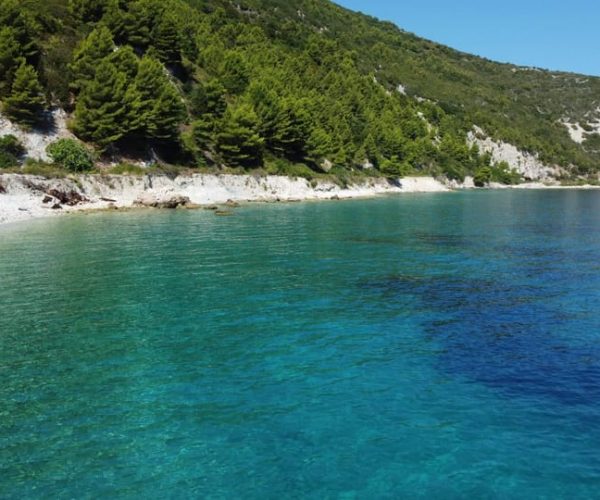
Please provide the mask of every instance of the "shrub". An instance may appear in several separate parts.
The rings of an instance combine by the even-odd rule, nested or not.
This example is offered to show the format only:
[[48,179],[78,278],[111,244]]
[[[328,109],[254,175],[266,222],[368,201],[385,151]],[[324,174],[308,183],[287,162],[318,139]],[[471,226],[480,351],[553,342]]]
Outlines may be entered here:
[[0,168],[9,168],[17,166],[20,162],[21,157],[25,154],[25,149],[16,137],[12,135],[7,135],[0,138]]
[[479,187],[483,187],[487,184],[492,180],[492,171],[490,167],[482,167],[475,172],[474,177],[474,182],[475,186]]
[[93,167],[93,158],[91,154],[82,144],[75,140],[71,139],[60,139],[46,147],[47,151],[53,162],[65,168],[70,171],[79,172],[89,170]]
[[451,164],[444,165],[443,170],[443,174],[450,180],[455,180],[461,183],[464,182],[466,175],[465,169],[459,164],[454,162],[449,163]]
[[402,177],[410,174],[412,170],[411,166],[405,162],[401,162],[397,156],[393,156],[390,158],[382,161],[380,167],[380,171],[384,174],[390,176],[398,177]]
[[270,175],[283,175],[291,177],[298,177],[310,180],[316,176],[315,172],[305,165],[300,163],[294,163],[286,159],[280,158],[270,158],[266,160],[265,169],[266,173]]
[[491,170],[491,180],[504,184],[508,185],[512,185],[519,184],[522,179],[520,174],[515,170],[510,168],[509,164],[504,161],[495,165]]

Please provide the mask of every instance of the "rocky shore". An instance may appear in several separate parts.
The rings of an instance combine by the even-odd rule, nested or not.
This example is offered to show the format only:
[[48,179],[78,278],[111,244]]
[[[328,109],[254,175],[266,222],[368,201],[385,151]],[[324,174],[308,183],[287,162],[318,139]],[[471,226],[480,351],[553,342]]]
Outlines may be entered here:
[[342,199],[390,194],[449,191],[446,185],[430,177],[408,177],[395,181],[379,178],[369,178],[360,183],[343,187],[328,180],[310,181],[305,179],[279,176],[219,175],[200,174],[172,177],[164,175],[124,176],[77,175],[59,179],[47,179],[42,177],[17,174],[2,174],[0,178],[0,224],[3,224],[83,210],[122,209],[134,207],[167,208],[214,207],[216,212],[220,205],[248,202],[285,202],[311,200]]

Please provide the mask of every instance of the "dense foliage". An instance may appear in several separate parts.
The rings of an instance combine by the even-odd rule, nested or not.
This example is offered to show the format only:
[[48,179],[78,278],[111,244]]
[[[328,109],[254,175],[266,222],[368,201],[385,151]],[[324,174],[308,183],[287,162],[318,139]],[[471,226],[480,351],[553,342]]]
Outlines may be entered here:
[[72,172],[81,172],[86,170],[90,170],[93,166],[93,158],[89,151],[80,143],[72,139],[59,139],[47,147],[48,154],[53,161],[55,163]]
[[18,165],[22,156],[25,152],[23,145],[19,142],[17,138],[11,135],[0,137],[0,169],[12,168]]
[[442,173],[457,180],[478,172],[478,183],[498,179],[513,183],[515,175],[466,144],[466,134],[475,123],[496,137],[541,154],[545,160],[565,165],[576,164],[581,171],[592,170],[598,152],[572,143],[558,118],[576,118],[600,93],[600,85],[595,78],[572,88],[570,75],[523,71],[462,54],[402,32],[393,26],[345,10],[325,0],[251,0],[241,3],[217,0],[0,0],[0,94],[5,112],[29,127],[42,120],[46,105],[59,105],[73,113],[72,130],[83,140],[94,144],[102,154],[156,152],[172,161],[194,165],[224,165],[251,168],[273,165],[305,164],[316,170],[335,168],[367,170],[393,176],[417,172]]

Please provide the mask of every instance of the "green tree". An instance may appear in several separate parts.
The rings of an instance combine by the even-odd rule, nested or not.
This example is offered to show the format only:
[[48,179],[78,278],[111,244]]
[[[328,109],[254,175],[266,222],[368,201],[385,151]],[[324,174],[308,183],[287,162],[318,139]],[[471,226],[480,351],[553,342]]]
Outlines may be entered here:
[[14,28],[5,26],[0,29],[0,95],[5,94],[10,88],[15,72],[18,67],[18,62],[23,56]]
[[259,133],[265,140],[266,147],[274,152],[284,156],[297,158],[302,155],[305,134],[303,124],[298,115],[296,103],[292,98],[283,99],[279,97],[275,91],[271,89],[268,83],[263,82],[251,85],[248,91],[250,100],[259,120]]
[[290,158],[299,159],[304,156],[306,139],[307,135],[305,125],[300,115],[296,101],[291,97],[280,100],[273,133],[270,139],[270,145],[273,150],[282,154]]
[[115,42],[121,45],[127,43],[127,26],[131,21],[129,12],[122,10],[120,4],[119,0],[108,0],[106,7],[104,10],[104,14],[101,21],[111,32]]
[[263,148],[264,141],[259,134],[259,121],[251,105],[243,104],[233,108],[228,108],[223,117],[218,123],[215,137],[217,150],[221,155],[226,163],[233,166],[255,167],[262,164]]
[[226,88],[216,79],[211,79],[205,83],[201,83],[195,86],[191,94],[190,101],[192,114],[195,116],[212,115],[213,118],[220,118],[224,113],[227,107],[226,94]]
[[1,137],[0,138],[0,169],[5,168],[9,168],[18,166],[26,152],[26,150],[16,137],[12,135],[6,135]]
[[136,2],[131,5],[128,12],[127,11],[121,19],[122,26],[115,26],[115,19],[111,24],[114,28],[122,29],[123,35],[127,42],[135,47],[143,49],[147,48],[150,43],[150,29],[148,21],[145,15],[143,7],[140,3]]
[[235,51],[229,51],[226,55],[221,65],[220,70],[221,80],[227,91],[233,94],[240,94],[244,92],[249,82],[249,72],[248,67],[242,55]]
[[259,121],[259,129],[261,136],[265,138],[268,147],[271,145],[271,141],[276,132],[277,123],[280,112],[280,106],[279,97],[272,88],[272,84],[265,82],[255,82],[248,88],[248,95]]
[[331,135],[326,130],[318,126],[313,128],[308,137],[307,142],[307,155],[308,159],[316,164],[320,164],[331,155],[333,154],[333,147],[332,145],[333,141]]
[[179,29],[175,20],[172,16],[165,14],[160,19],[152,31],[152,45],[155,50],[158,57],[165,65],[178,65],[181,61],[181,55],[182,43]]
[[211,150],[214,143],[215,126],[216,122],[206,115],[195,120],[192,124],[192,131],[194,142],[197,147],[200,151],[204,151]]
[[385,159],[381,162],[380,169],[381,172],[389,176],[399,177],[407,175],[411,171],[410,166],[403,162],[396,156],[392,156],[391,158]]
[[46,101],[43,92],[43,88],[39,81],[37,72],[31,65],[27,64],[23,61],[16,71],[10,94],[5,100],[4,105],[4,110],[6,114],[17,122],[29,126],[33,125],[39,121],[45,108]]
[[335,55],[337,47],[334,41],[321,35],[311,34],[308,39],[306,46],[306,52],[313,61],[319,65],[324,65],[332,61]]
[[70,69],[73,75],[71,86],[75,91],[81,91],[85,85],[92,81],[96,75],[96,71],[102,60],[112,54],[115,48],[110,30],[104,26],[100,26],[92,31],[84,41],[79,46],[75,51],[72,64],[70,65]]
[[380,153],[376,142],[373,133],[369,132],[362,146],[365,154],[365,156],[359,160],[363,162],[367,160],[375,166],[379,165],[380,159]]
[[149,138],[163,140],[174,140],[178,134],[178,128],[185,115],[185,107],[179,92],[169,78],[166,69],[159,61],[146,55],[140,62],[138,72],[134,82],[138,100],[137,111],[138,115],[137,132]]
[[473,178],[475,186],[479,187],[483,187],[487,184],[492,180],[492,171],[490,167],[482,167],[476,171]]
[[137,0],[128,5],[128,12],[124,19],[124,29],[128,42],[136,47],[143,49],[148,48],[152,42],[152,27],[157,26],[161,21],[162,16],[168,15],[173,5],[162,0]]
[[134,79],[138,72],[139,60],[131,46],[125,45],[112,52],[107,58],[108,61],[115,65],[116,68],[123,73],[130,79]]
[[19,45],[22,56],[26,58],[29,62],[35,62],[39,53],[39,47],[37,41],[37,36],[41,29],[38,22],[36,21],[34,13],[29,9],[25,8],[20,0],[0,0],[0,27],[8,27],[12,28],[15,37]]
[[179,126],[182,122],[185,116],[185,106],[179,92],[175,86],[169,82],[166,82],[163,87],[154,104],[153,111],[153,117],[148,130],[150,137],[157,140],[170,141],[176,140],[179,132]]
[[102,17],[107,7],[107,0],[69,0],[69,10],[77,19],[85,23],[91,23],[99,21]]
[[136,100],[128,87],[128,79],[126,75],[118,70],[114,64],[107,60],[103,60],[98,66],[95,77],[83,89],[76,104],[74,130],[78,136],[85,140],[93,142],[103,150],[114,144],[132,129],[132,118],[138,114],[135,105]]

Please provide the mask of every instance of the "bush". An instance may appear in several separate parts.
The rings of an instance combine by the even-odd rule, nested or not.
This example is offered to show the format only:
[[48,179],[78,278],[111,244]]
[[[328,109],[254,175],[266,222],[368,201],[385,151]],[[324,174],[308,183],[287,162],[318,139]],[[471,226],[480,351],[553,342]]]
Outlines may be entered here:
[[464,182],[466,175],[465,169],[457,163],[453,162],[443,166],[443,174],[450,180],[455,180],[461,183]]
[[491,180],[507,185],[514,185],[519,184],[522,180],[521,175],[515,170],[510,168],[509,164],[504,161],[495,165],[491,170]]
[[12,135],[7,135],[0,138],[0,168],[4,169],[14,167],[20,164],[20,160],[25,153],[25,149],[16,137]]
[[310,180],[314,178],[316,174],[313,170],[306,165],[299,163],[294,163],[286,159],[280,158],[268,158],[265,163],[265,170],[268,175],[283,175],[291,177],[298,177]]
[[91,154],[82,144],[75,140],[71,139],[60,139],[46,147],[47,151],[53,162],[73,172],[79,172],[89,170],[93,167],[93,158]]
[[475,172],[474,177],[474,182],[475,186],[479,187],[483,187],[487,184],[492,180],[492,171],[490,167],[482,167]]
[[380,171],[384,174],[388,176],[398,177],[402,177],[408,175],[412,173],[412,169],[410,165],[406,163],[399,160],[397,156],[393,156],[390,158],[382,161],[380,167]]

